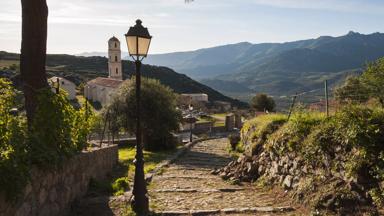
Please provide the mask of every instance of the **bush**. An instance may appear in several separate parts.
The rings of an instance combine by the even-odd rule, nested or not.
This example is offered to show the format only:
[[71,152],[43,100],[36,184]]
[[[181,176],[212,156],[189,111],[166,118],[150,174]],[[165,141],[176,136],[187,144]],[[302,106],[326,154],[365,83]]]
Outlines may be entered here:
[[114,183],[112,184],[112,188],[114,192],[114,195],[120,195],[124,194],[124,192],[129,190],[129,182],[127,177],[122,177],[117,179],[116,179]]
[[16,99],[17,93],[11,85],[11,83],[5,79],[0,78],[0,186],[1,184],[0,191],[4,191],[8,199],[15,198],[21,191],[28,179],[27,174],[29,169],[27,165],[26,138],[26,123],[22,117],[12,116],[9,111],[18,105]]
[[287,123],[282,126],[273,134],[265,145],[265,147],[279,154],[283,154],[287,151],[298,151],[302,142],[311,131],[313,127],[319,124],[325,120],[325,114],[315,112],[297,111],[291,118]]
[[231,133],[233,134],[228,135],[228,139],[230,143],[232,150],[236,150],[236,148],[238,144],[240,141],[240,136],[241,135],[237,134]]
[[27,130],[26,118],[23,113],[13,117],[9,112],[11,108],[21,106],[21,103],[17,103],[17,92],[13,88],[10,82],[4,79],[0,79],[0,186],[0,191],[5,192],[8,199],[16,199],[28,181],[31,165],[37,165],[40,167],[54,167],[62,162],[66,158],[82,150],[86,144],[90,121],[93,117],[92,113],[88,110],[81,109],[77,111],[72,107],[63,90],[59,95],[53,93],[48,89],[41,90],[37,100],[38,107],[33,122],[31,122],[29,130]]
[[86,113],[84,109],[77,111],[75,110],[68,100],[64,91],[60,91],[60,94],[56,94],[50,91],[50,89],[43,89],[38,96],[38,104],[34,119],[30,127],[29,140],[29,149],[32,163],[41,166],[54,166],[60,164],[64,159],[69,157],[80,151],[85,147],[87,139],[86,139],[90,129],[90,123],[86,119]]
[[245,147],[248,154],[254,155],[261,151],[264,143],[267,139],[269,135],[276,131],[279,127],[287,121],[287,116],[280,114],[271,114],[259,116],[253,119],[246,122],[243,126],[241,130],[241,140]]

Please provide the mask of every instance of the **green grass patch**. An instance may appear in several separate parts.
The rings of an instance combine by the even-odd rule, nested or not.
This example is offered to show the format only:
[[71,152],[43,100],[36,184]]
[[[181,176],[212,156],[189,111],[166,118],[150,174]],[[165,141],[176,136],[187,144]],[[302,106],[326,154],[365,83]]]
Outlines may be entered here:
[[230,113],[217,113],[215,114],[210,115],[215,118],[225,118],[227,114],[228,115]]
[[246,147],[246,152],[253,155],[258,153],[262,148],[264,142],[268,139],[269,135],[276,131],[279,127],[287,121],[287,116],[282,114],[271,114],[267,115],[262,115],[248,121],[244,124],[241,133],[241,138],[242,142]]
[[[112,194],[116,196],[124,194],[124,192],[129,190],[134,177],[135,167],[133,163],[135,156],[136,152],[136,148],[132,147],[121,147],[118,152],[119,156],[119,161],[118,165],[114,170],[110,178],[103,180],[91,180],[90,184],[90,188],[89,192],[92,194],[105,195],[112,195]],[[144,172],[147,173],[153,170],[158,164],[164,160],[170,155],[176,152],[177,148],[173,150],[154,152],[144,151],[144,157],[145,163]]]
[[19,66],[17,65],[19,65],[19,61],[17,60],[8,60],[0,59],[0,68],[7,67],[7,68],[13,65]]
[[[145,161],[144,172],[147,173],[153,170],[160,162],[164,160],[170,155],[176,152],[178,150],[176,149],[172,150],[162,151],[156,152],[144,151],[144,159]],[[119,162],[124,165],[128,167],[128,177],[133,177],[135,168],[133,164],[133,161],[135,157],[136,153],[136,148],[132,147],[124,147],[119,149]]]

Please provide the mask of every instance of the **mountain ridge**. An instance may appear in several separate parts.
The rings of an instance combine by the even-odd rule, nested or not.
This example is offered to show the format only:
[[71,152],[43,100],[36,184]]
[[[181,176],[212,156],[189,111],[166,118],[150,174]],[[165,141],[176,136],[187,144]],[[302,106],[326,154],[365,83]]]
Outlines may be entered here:
[[[173,56],[178,54],[151,55],[147,62],[151,64],[164,65],[172,68],[181,73],[185,73],[195,79],[202,81],[217,90],[231,96],[231,92],[227,92],[228,86],[224,88],[219,84],[224,81],[238,85],[242,85],[252,91],[247,93],[264,92],[276,96],[280,96],[319,87],[326,79],[335,85],[343,80],[348,76],[362,70],[366,63],[384,56],[384,34],[377,32],[370,34],[362,34],[351,31],[343,36],[321,36],[317,38],[290,42],[278,43],[242,44],[240,48],[232,45],[203,49],[184,54],[184,58]],[[162,59],[170,55],[174,59],[172,64],[163,64]],[[219,57],[210,62],[207,54],[214,55],[214,53],[220,53]],[[232,58],[221,58],[227,55],[233,55]],[[223,47],[230,51],[223,53]],[[204,61],[198,60],[204,56]]]

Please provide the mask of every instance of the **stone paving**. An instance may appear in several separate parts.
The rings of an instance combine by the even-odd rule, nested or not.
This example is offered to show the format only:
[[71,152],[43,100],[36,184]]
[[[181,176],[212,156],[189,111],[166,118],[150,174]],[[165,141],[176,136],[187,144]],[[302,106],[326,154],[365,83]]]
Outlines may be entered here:
[[228,146],[228,140],[223,138],[200,142],[196,144],[187,152],[168,167],[164,169],[162,173],[154,176],[149,187],[150,201],[155,212],[165,215],[302,215],[304,211],[301,207],[292,206],[290,199],[284,196],[284,192],[277,190],[269,191],[250,183],[244,183],[241,185],[236,185],[223,180],[219,177],[211,174],[212,169],[223,167],[232,160],[227,150]]

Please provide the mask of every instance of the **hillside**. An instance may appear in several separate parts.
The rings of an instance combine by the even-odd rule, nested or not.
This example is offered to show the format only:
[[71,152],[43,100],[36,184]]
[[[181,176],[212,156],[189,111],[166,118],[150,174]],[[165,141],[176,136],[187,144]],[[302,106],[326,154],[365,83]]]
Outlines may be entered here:
[[[107,58],[103,57],[83,57],[68,55],[47,55],[47,71],[49,75],[57,75],[62,76],[74,82],[78,85],[83,82],[99,76],[107,76],[106,68],[108,68]],[[196,81],[183,74],[176,73],[171,68],[154,66],[144,64],[142,67],[142,73],[144,77],[147,77],[157,79],[163,84],[168,86],[178,93],[206,93],[211,101],[216,101],[216,100],[229,102],[236,106],[242,107],[247,105],[244,103],[225,96],[215,90]],[[14,53],[0,52],[0,69],[4,66],[9,66],[9,63],[18,63],[19,59],[19,55]],[[123,71],[125,77],[129,77],[133,74],[135,70],[133,62],[129,61],[123,61]],[[12,78],[17,82],[18,79],[16,73],[10,73],[9,70],[0,70],[0,76],[14,77]]]
[[[322,86],[325,79],[330,80],[333,86],[343,80],[346,76],[359,72],[366,62],[375,60],[380,57],[384,56],[384,33],[375,33],[366,35],[350,31],[348,34],[338,37],[323,36],[318,38],[284,43],[274,43],[252,44],[246,42],[204,49],[188,52],[183,52],[153,55],[148,58],[147,62],[151,64],[168,66],[197,80],[202,80],[206,84],[228,95],[238,95],[240,86],[253,92],[265,92],[277,96],[287,95],[318,88]],[[224,81],[227,85],[222,85]]]

